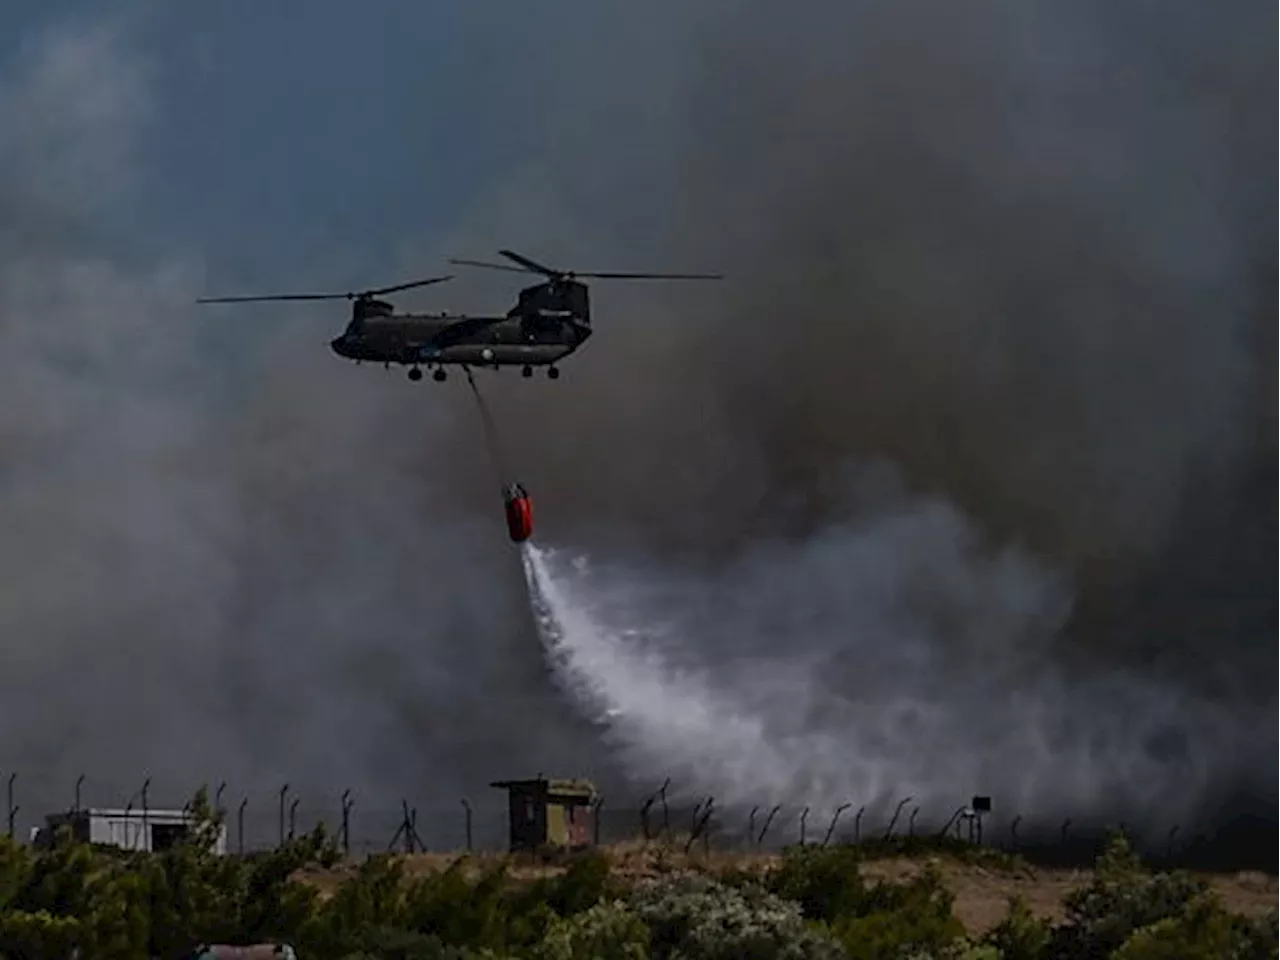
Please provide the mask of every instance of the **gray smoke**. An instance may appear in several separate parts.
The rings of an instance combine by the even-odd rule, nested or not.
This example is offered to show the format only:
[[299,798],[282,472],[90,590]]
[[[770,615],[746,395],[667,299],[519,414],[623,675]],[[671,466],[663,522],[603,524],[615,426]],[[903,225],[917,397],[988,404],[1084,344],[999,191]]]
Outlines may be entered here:
[[[793,649],[828,669],[795,734],[847,737],[876,705],[962,684],[944,703],[984,732],[983,749],[945,769],[995,779],[1019,798],[1065,797],[1105,816],[1147,811],[1144,785],[1187,777],[1199,802],[1220,790],[1274,790],[1274,465],[1274,264],[1271,105],[1271,8],[1237,4],[1204,23],[1191,5],[951,8],[942,3],[775,9],[757,4],[683,10],[574,10],[563,31],[539,34],[539,72],[522,75],[524,104],[547,104],[515,170],[476,201],[450,236],[406,240],[402,267],[509,246],[570,268],[724,270],[724,285],[595,285],[597,334],[555,385],[486,376],[508,451],[536,498],[541,538],[608,559],[680,608],[682,658],[711,668],[726,695],[764,710],[750,677]],[[173,791],[224,778],[263,807],[286,779],[316,806],[353,784],[369,806],[428,796],[450,807],[493,777],[554,771],[654,776],[662,758],[606,746],[559,695],[541,663],[517,561],[503,541],[493,474],[465,390],[423,387],[330,358],[313,312],[229,335],[188,306],[208,285],[194,251],[140,266],[100,237],[107,196],[128,210],[132,148],[154,116],[130,37],[93,30],[42,39],[0,84],[0,300],[4,518],[0,768],[39,771],[47,803],[66,803],[77,772],[116,802],[149,772]],[[1009,779],[1026,742],[998,735],[1030,712],[1065,756],[1089,757],[1089,732],[1106,734],[1105,761]],[[938,502],[918,537],[848,473],[876,460],[894,464],[903,486],[890,503]],[[918,782],[940,714],[921,727],[879,728],[873,755],[916,752],[894,771]],[[460,277],[450,307],[506,299],[501,276]],[[486,20],[487,51],[527,42],[529,23]],[[882,658],[874,699],[852,665],[871,651]]]

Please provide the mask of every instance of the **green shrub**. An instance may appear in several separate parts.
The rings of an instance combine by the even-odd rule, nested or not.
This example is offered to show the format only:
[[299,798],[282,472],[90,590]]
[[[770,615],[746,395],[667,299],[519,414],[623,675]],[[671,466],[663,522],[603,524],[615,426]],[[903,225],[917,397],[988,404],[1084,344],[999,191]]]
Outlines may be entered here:
[[952,912],[953,898],[943,885],[937,871],[929,867],[922,875],[902,884],[880,883],[869,889],[858,914],[837,919],[831,929],[842,945],[849,960],[878,960],[916,954],[945,956],[963,937],[964,929]]
[[1111,956],[1135,931],[1181,914],[1192,901],[1207,894],[1207,883],[1182,873],[1148,874],[1124,837],[1117,835],[1112,837],[1097,864],[1094,876],[1087,886],[1071,892],[1064,900],[1067,914],[1066,922],[1055,929],[1047,953],[1056,960],[1072,960]]
[[862,916],[867,910],[868,891],[859,873],[861,858],[855,847],[805,847],[788,849],[779,867],[771,873],[766,882],[767,889],[778,897],[793,901],[799,905],[805,917],[830,923],[842,917]]
[[807,923],[796,905],[782,900],[759,887],[732,888],[706,877],[686,874],[643,883],[632,894],[630,905],[649,927],[652,956],[657,960],[826,960],[837,960],[843,956],[838,945],[820,926]]
[[1177,914],[1135,931],[1113,955],[1114,960],[1260,960],[1277,957],[1277,942],[1274,916],[1262,921],[1252,921],[1230,914],[1213,896],[1201,896],[1190,902]]
[[1001,960],[1040,960],[1045,956],[1052,937],[1052,927],[1050,923],[1034,916],[1023,899],[1016,897],[1009,900],[1009,908],[1005,918],[982,938],[983,942],[993,947]]
[[643,921],[621,901],[600,903],[569,917],[558,917],[554,919],[533,954],[535,960],[646,960],[650,957],[649,946],[649,931]]

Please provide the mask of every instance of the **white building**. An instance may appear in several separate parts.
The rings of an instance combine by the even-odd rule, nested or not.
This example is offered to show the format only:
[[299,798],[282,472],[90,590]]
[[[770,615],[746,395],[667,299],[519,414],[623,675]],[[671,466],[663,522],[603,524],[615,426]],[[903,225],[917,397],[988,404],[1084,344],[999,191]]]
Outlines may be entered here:
[[[34,831],[32,839],[36,845],[45,845],[51,842],[56,830],[64,826],[69,827],[77,840],[138,851],[159,851],[167,848],[188,835],[197,822],[186,810],[118,808],[86,808],[81,810],[48,815],[45,826]],[[227,851],[227,834],[225,824],[219,824],[215,836],[213,852],[224,856]]]

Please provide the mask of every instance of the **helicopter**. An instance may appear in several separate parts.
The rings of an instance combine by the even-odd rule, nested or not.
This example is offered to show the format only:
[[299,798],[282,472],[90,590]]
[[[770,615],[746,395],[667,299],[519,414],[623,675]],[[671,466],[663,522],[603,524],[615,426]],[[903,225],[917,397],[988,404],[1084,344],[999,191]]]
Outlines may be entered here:
[[543,275],[548,279],[520,290],[515,305],[503,315],[427,314],[397,313],[385,296],[402,290],[448,281],[452,275],[423,279],[360,292],[283,294],[256,296],[200,298],[199,303],[221,303],[345,299],[352,302],[352,316],[344,332],[329,343],[335,355],[358,362],[376,362],[409,366],[408,377],[415,382],[423,378],[422,367],[432,370],[434,381],[446,381],[448,365],[497,368],[519,366],[524,377],[531,377],[535,366],[545,367],[549,379],[559,378],[558,362],[580,348],[592,332],[588,288],[576,278],[619,279],[722,279],[720,275],[563,271],[550,268],[510,250],[499,250],[499,254],[518,266],[471,260],[450,260],[455,264]]

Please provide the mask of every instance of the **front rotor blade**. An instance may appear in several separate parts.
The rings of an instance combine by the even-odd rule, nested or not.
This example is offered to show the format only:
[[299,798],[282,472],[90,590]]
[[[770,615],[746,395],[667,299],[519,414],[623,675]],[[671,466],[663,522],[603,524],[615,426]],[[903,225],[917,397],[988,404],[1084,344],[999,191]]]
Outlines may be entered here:
[[388,294],[399,291],[446,281],[452,279],[452,275],[437,277],[412,281],[387,287],[365,291],[361,295],[368,295],[372,296]]
[[228,297],[206,298],[197,299],[196,303],[229,303],[275,301],[307,301],[341,299],[349,299],[352,295],[344,293],[338,294],[292,294]]
[[715,274],[691,274],[657,273],[611,272],[575,272],[571,276],[604,279],[674,279],[697,280],[718,280],[723,279],[723,275]]
[[523,266],[533,272],[541,273],[553,279],[564,276],[564,272],[547,267],[531,259],[507,249],[501,249],[499,254]]

